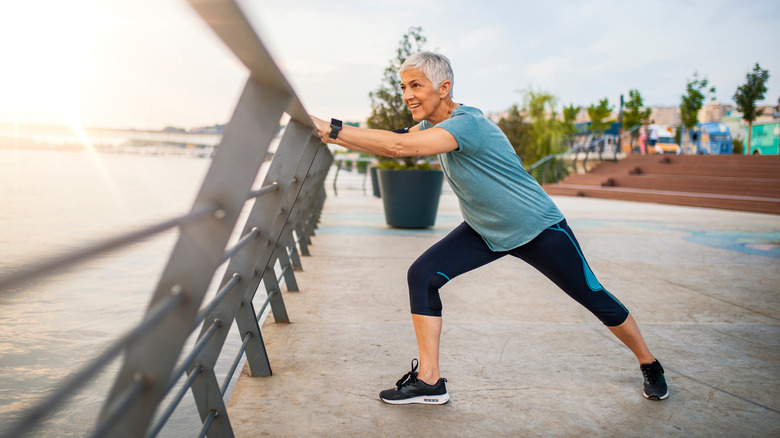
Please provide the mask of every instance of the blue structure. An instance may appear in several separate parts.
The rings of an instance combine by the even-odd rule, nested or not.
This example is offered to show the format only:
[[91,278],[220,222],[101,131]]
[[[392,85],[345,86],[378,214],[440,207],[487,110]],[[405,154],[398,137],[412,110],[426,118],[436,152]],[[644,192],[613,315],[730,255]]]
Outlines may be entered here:
[[721,154],[733,154],[733,149],[732,138],[729,127],[726,124],[718,122],[708,122],[697,124],[690,133],[692,143],[695,145],[695,154],[710,154],[714,155]]
[[[575,123],[575,127],[578,135],[590,133],[590,127],[593,122],[582,122],[580,123]],[[609,128],[603,132],[605,135],[609,135],[618,136],[619,134],[620,124],[616,122],[612,122]]]

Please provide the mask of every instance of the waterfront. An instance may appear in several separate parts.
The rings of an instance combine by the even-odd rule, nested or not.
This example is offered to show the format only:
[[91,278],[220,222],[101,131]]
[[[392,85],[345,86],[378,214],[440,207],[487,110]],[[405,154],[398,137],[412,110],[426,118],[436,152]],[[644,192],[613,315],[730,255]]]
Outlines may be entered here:
[[0,148],[8,149],[78,151],[93,151],[129,154],[152,155],[169,155],[193,157],[211,157],[222,136],[222,128],[206,127],[190,131],[173,128],[160,131],[128,129],[84,128],[59,126],[13,125],[0,123]]
[[[44,257],[85,246],[88,242],[143,226],[188,211],[210,163],[210,159],[42,150],[0,149],[0,275],[5,275]],[[87,265],[66,269],[54,276],[0,294],[0,429],[26,407],[46,396],[56,383],[94,357],[112,340],[136,323],[147,305],[176,237],[175,230],[159,238],[147,240],[125,250],[113,252]],[[91,428],[121,361],[117,360],[67,403],[66,407],[47,420],[35,436],[84,436]],[[188,394],[161,436],[194,435],[201,424]],[[236,351],[238,336],[230,334],[225,350]],[[218,373],[229,365],[233,354],[226,354],[228,364],[218,363]]]

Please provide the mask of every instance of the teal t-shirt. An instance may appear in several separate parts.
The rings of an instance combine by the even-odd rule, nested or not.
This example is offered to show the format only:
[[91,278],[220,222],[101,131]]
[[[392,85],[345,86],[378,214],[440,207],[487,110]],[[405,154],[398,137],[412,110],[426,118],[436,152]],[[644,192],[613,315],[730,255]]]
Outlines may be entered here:
[[[529,242],[547,228],[565,219],[558,208],[533,177],[528,174],[506,137],[497,125],[485,117],[479,109],[460,105],[452,111],[451,117],[435,126],[446,130],[454,136],[458,144],[458,149],[438,156],[448,182],[459,199],[460,210],[466,222],[481,235],[492,251],[507,251]],[[424,121],[419,124],[421,130],[434,127],[430,122]]]

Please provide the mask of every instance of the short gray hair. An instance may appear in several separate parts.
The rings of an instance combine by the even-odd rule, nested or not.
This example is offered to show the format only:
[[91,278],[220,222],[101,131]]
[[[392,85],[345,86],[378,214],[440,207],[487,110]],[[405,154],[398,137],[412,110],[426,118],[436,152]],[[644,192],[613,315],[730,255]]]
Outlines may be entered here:
[[437,90],[446,79],[451,82],[449,97],[453,97],[454,76],[450,62],[446,56],[436,53],[428,51],[421,51],[412,55],[404,61],[399,70],[399,74],[412,69],[421,71],[434,85]]

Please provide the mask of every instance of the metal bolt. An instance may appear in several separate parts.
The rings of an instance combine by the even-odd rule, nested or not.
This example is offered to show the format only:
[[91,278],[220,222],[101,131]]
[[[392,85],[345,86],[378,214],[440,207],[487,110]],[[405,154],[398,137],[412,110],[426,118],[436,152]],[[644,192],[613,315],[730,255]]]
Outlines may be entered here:
[[218,209],[213,213],[213,217],[216,219],[220,220],[225,218],[227,214],[225,210],[223,209]]
[[171,294],[176,295],[181,294],[183,291],[182,285],[176,284],[171,287]]

